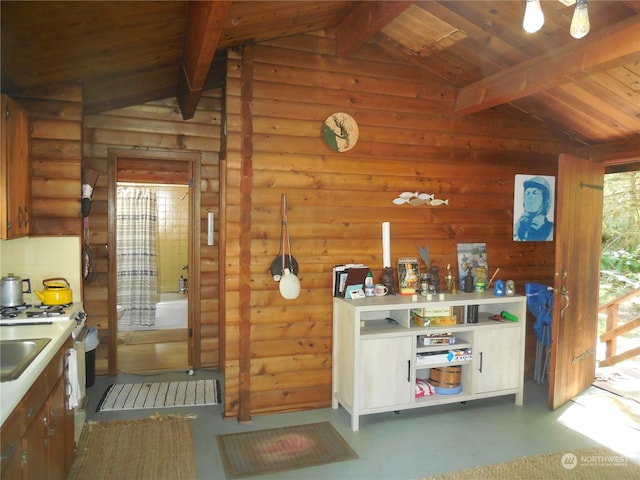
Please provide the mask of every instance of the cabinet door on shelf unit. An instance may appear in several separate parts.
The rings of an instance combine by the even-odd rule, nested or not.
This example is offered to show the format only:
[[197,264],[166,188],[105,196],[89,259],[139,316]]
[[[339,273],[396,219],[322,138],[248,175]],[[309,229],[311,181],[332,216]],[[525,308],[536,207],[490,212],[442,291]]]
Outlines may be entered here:
[[473,368],[472,384],[474,393],[481,393],[518,388],[521,366],[521,331],[519,327],[502,326],[495,328],[484,328],[474,331],[472,364]]
[[363,339],[360,344],[361,348],[360,405],[360,409],[379,408],[409,404],[413,393],[413,383],[411,377],[412,346],[413,337],[400,337],[369,339]]

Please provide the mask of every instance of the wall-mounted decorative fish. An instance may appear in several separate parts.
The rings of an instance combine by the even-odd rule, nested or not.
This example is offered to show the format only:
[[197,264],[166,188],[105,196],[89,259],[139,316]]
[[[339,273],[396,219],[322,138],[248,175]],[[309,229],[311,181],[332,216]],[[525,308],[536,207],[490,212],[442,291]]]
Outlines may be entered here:
[[402,205],[407,204],[413,206],[440,206],[449,204],[449,200],[436,199],[434,194],[414,192],[401,192],[396,199],[391,200],[396,205]]

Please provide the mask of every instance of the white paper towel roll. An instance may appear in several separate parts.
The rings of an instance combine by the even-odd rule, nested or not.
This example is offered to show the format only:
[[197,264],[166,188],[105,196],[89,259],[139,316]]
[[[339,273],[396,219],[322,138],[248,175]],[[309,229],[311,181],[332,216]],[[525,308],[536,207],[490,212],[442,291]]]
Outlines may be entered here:
[[383,268],[391,267],[390,241],[390,222],[382,222],[382,237],[383,259]]

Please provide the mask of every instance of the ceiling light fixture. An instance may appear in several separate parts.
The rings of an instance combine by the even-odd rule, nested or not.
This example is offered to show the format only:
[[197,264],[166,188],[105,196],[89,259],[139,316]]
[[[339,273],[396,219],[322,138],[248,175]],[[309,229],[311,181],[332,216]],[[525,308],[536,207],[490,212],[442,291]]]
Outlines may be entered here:
[[582,38],[588,34],[590,29],[590,25],[587,7],[587,0],[577,0],[575,9],[570,28],[570,33],[572,37],[578,39]]
[[524,17],[523,22],[523,29],[528,33],[534,33],[538,31],[543,26],[544,22],[544,17],[539,0],[526,0],[526,4]]

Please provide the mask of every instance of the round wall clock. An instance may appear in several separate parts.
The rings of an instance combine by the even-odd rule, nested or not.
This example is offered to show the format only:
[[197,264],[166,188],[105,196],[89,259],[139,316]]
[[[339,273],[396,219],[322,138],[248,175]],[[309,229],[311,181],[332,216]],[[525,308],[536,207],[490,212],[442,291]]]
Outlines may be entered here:
[[322,129],[322,136],[324,141],[328,147],[335,151],[344,152],[351,150],[357,143],[359,132],[358,126],[355,120],[348,114],[342,112],[338,112],[329,116],[324,122]]

